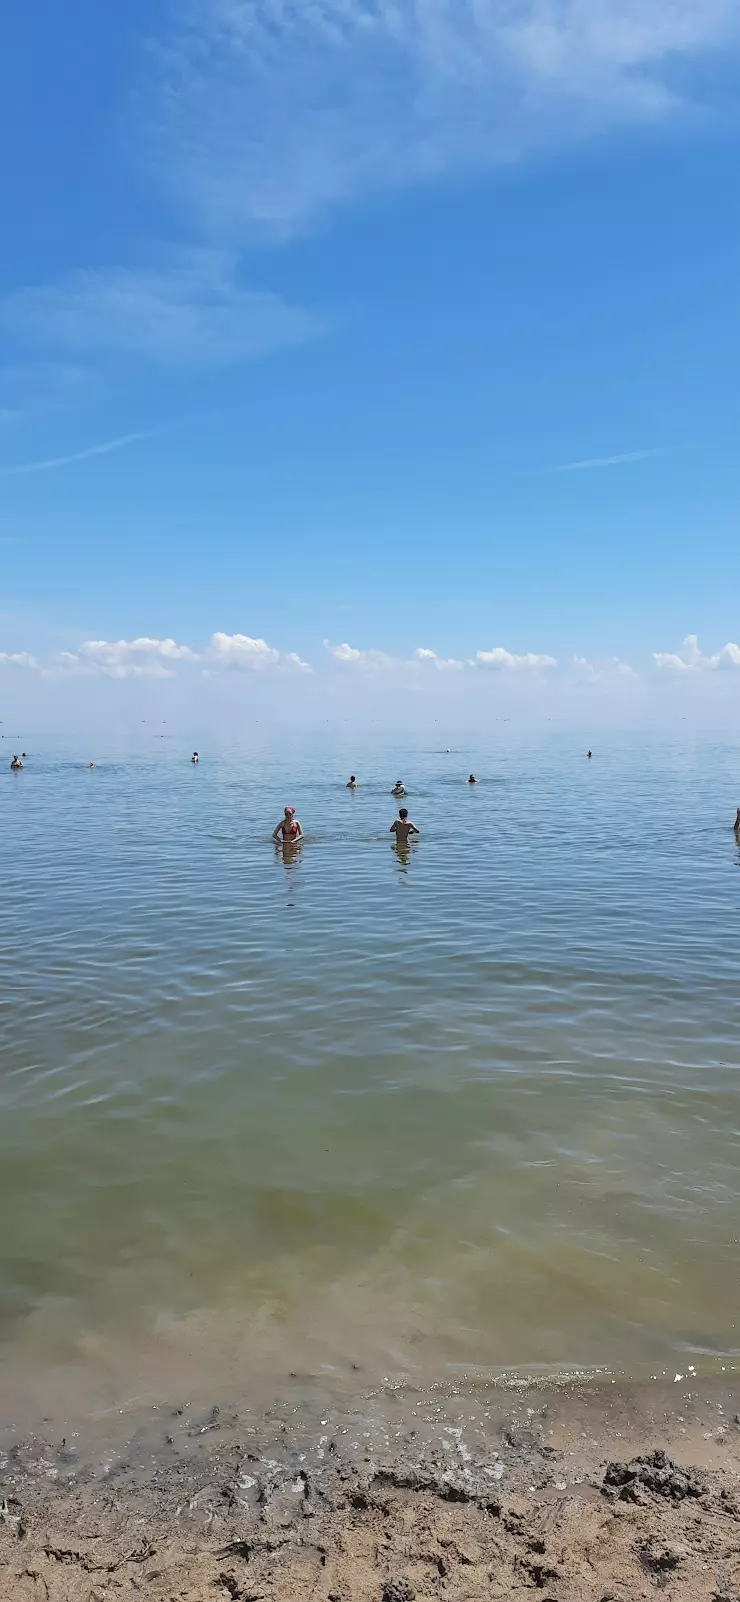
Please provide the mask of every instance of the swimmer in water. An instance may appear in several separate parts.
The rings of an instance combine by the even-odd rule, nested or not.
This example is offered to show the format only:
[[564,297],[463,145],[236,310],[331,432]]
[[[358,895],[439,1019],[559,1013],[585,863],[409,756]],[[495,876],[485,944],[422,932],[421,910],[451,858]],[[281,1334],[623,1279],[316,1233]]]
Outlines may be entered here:
[[22,762],[16,754],[14,754],[10,766],[12,771],[17,771],[22,770],[23,766]]
[[357,789],[357,781],[355,776],[351,775],[346,787],[352,789]]
[[476,777],[471,773],[467,782],[471,785],[473,784],[477,784],[478,781]]
[[402,781],[398,778],[391,792],[391,794],[397,797],[406,795],[406,791]]
[[398,817],[391,826],[389,832],[394,833],[396,837],[396,844],[406,843],[411,835],[418,835],[420,831],[415,824],[408,819],[408,810],[405,808],[400,808]]
[[592,759],[592,751],[588,749],[587,755],[588,759]]
[[287,806],[284,810],[284,818],[277,825],[273,833],[273,839],[276,843],[289,844],[294,844],[303,838],[303,832],[301,824],[295,815],[295,807]]
[[196,750],[193,754],[191,758],[191,763],[197,765],[199,762],[199,756]]
[[740,835],[740,807],[737,808],[735,823],[734,822],[734,828],[736,834]]

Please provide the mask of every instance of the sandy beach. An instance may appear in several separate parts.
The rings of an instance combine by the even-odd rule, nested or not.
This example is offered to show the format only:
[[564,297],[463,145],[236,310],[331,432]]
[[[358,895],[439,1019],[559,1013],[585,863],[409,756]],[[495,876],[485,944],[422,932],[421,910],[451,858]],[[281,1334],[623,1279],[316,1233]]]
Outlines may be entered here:
[[205,1410],[182,1401],[55,1438],[53,1432],[4,1433],[0,1498],[0,1597],[3,1602],[90,1602],[139,1594],[155,1602],[194,1602],[221,1596],[239,1602],[399,1602],[430,1598],[464,1602],[538,1594],[551,1602],[628,1602],[653,1596],[735,1602],[740,1586],[740,1386],[667,1376],[653,1384],[624,1386],[606,1379],[552,1388],[513,1383],[449,1391],[373,1390],[332,1406],[316,1394],[254,1412],[215,1402]]

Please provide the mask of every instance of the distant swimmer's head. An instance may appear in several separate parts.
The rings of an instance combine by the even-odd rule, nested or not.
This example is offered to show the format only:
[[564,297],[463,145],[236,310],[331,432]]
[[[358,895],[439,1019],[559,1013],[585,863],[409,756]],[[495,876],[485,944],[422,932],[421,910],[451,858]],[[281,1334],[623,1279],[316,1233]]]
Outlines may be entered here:
[[92,762],[90,762],[89,765],[89,769],[94,769],[95,764]]
[[590,760],[592,757],[592,752],[590,749],[587,753],[587,756]]
[[408,818],[408,809],[402,807],[399,811],[399,818],[404,821]]
[[356,781],[356,776],[351,774],[349,782],[350,784],[354,784],[358,781]]
[[473,774],[470,774],[468,781],[469,784],[474,784],[478,782],[476,778]]

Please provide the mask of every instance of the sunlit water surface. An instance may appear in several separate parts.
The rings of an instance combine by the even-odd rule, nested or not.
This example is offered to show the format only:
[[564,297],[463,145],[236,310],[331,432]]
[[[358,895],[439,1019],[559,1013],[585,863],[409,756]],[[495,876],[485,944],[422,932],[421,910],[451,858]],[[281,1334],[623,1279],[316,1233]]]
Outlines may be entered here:
[[[581,742],[565,735],[519,737],[509,733],[452,750],[307,740],[204,751],[196,769],[179,743],[147,739],[133,753],[99,753],[95,771],[61,745],[31,752],[23,774],[0,773],[3,891],[0,903],[0,1346],[4,1374],[109,1397],[174,1384],[179,1371],[229,1374],[241,1387],[293,1373],[429,1377],[607,1364],[636,1375],[670,1364],[728,1362],[737,1349],[740,1170],[739,853],[731,827],[740,790],[740,747],[718,740],[615,736],[588,762]],[[401,773],[421,839],[404,854],[392,848],[390,783]],[[271,831],[288,800],[298,807],[307,841],[292,855],[272,846]],[[343,788],[351,770],[362,780],[356,794]]]

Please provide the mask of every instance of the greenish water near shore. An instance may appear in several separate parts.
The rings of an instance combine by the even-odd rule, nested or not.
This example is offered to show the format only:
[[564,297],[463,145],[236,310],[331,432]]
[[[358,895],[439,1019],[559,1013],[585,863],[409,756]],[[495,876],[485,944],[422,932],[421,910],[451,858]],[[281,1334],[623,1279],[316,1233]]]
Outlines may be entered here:
[[[617,736],[590,761],[570,736],[508,736],[455,750],[309,741],[202,752],[197,770],[175,743],[98,753],[94,772],[62,746],[32,750],[23,775],[0,774],[4,885],[0,916],[0,1358],[7,1372],[104,1377],[110,1393],[207,1363],[240,1382],[295,1371],[413,1377],[606,1365],[634,1375],[669,1365],[717,1366],[737,1353],[737,1264],[740,1229],[740,992],[737,946],[740,853],[731,826],[740,792],[740,744]],[[404,855],[390,845],[391,785],[400,772],[422,838]],[[299,852],[284,854],[269,838],[286,801],[295,803],[308,838]],[[362,781],[356,794],[343,788],[350,770]]]

